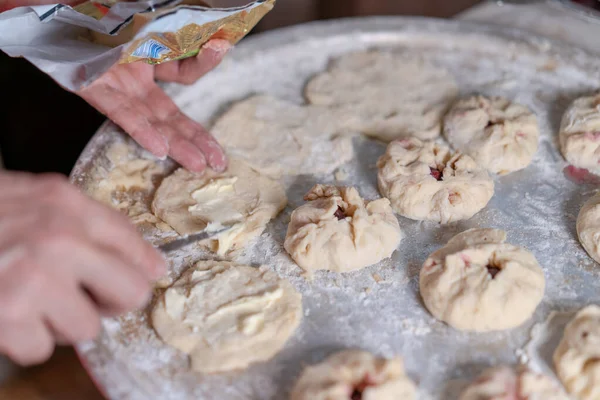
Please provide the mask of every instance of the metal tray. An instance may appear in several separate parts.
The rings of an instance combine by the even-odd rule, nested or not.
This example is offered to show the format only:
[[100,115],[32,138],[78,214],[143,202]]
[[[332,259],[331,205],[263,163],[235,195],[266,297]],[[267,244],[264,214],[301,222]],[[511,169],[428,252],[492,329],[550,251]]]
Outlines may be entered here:
[[[456,21],[394,17],[379,17],[312,23],[258,35],[244,40],[218,69],[191,86],[165,86],[167,90],[187,114],[207,125],[232,102],[261,91],[302,103],[303,86],[309,77],[325,68],[329,59],[343,53],[374,47],[410,52],[444,66],[455,75],[463,94],[474,92],[506,96],[531,107],[538,116],[542,133],[538,152],[527,170],[496,178],[496,193],[486,208],[470,220],[444,226],[398,218],[406,236],[391,259],[350,274],[320,273],[309,283],[281,247],[291,211],[303,202],[302,195],[315,183],[336,182],[333,175],[284,178],[290,204],[237,261],[253,264],[266,264],[291,281],[303,295],[304,321],[284,349],[271,361],[251,366],[248,370],[213,376],[202,376],[189,371],[187,358],[162,343],[154,334],[145,311],[103,321],[103,332],[97,340],[79,345],[78,350],[91,375],[110,399],[186,399],[251,400],[286,399],[294,381],[305,364],[318,362],[331,352],[344,348],[363,348],[384,356],[402,355],[411,378],[420,386],[420,399],[454,399],[467,382],[487,366],[500,363],[528,362],[533,368],[550,371],[548,360],[553,348],[541,339],[531,343],[531,331],[543,339],[546,319],[553,310],[571,311],[589,303],[600,302],[599,266],[589,258],[577,241],[574,223],[581,204],[593,193],[595,186],[570,180],[563,172],[566,165],[557,148],[557,130],[562,113],[573,98],[600,89],[600,61],[581,50],[518,31]],[[461,333],[433,319],[423,306],[418,289],[418,273],[425,258],[455,234],[471,227],[496,227],[508,231],[508,242],[529,248],[541,263],[548,283],[544,299],[529,322],[514,330],[485,334]],[[386,145],[372,140],[356,138],[354,159],[343,167],[349,179],[336,183],[356,186],[365,198],[377,198],[375,161],[384,151]],[[105,161],[107,145],[125,140],[122,132],[111,123],[106,123],[87,146],[72,174],[72,182],[85,188],[98,182],[93,166],[100,164],[110,167]],[[194,260],[209,256],[190,247],[171,259],[173,278]],[[153,243],[164,239],[164,233],[150,229],[143,232]]]

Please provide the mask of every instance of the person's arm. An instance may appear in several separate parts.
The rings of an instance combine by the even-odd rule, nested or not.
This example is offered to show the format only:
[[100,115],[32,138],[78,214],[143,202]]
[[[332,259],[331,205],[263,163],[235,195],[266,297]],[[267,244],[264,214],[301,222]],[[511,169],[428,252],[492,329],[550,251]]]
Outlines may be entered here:
[[94,201],[78,191],[64,177],[57,175],[35,175],[0,171],[0,269],[0,353],[7,355],[19,364],[27,365],[43,361],[51,355],[55,343],[75,343],[81,340],[94,338],[100,329],[100,316],[118,314],[143,305],[151,295],[151,281],[166,273],[165,260],[152,246],[144,241],[125,216]]
[[[112,120],[130,135],[143,147],[159,158],[169,156],[186,168],[194,172],[201,172],[208,166],[217,171],[226,170],[227,161],[223,150],[206,129],[183,113],[160,87],[156,84],[155,80],[191,84],[217,66],[230,48],[229,42],[218,39],[207,42],[197,56],[177,61],[172,61],[156,65],[139,62],[128,64],[116,64],[94,82],[76,93],[95,108]],[[20,6],[60,3],[74,5],[83,0],[0,0],[0,12]]]
[[208,42],[197,56],[180,61],[169,62],[155,66],[140,62],[116,65],[87,87],[78,92],[81,97],[120,126],[142,146],[158,157],[169,156],[193,172],[201,172],[207,165],[218,172],[226,168],[227,162],[223,151],[217,142],[205,128],[185,115],[156,83],[154,79],[185,84],[190,84],[217,66],[230,48],[229,42],[222,40],[213,40]]

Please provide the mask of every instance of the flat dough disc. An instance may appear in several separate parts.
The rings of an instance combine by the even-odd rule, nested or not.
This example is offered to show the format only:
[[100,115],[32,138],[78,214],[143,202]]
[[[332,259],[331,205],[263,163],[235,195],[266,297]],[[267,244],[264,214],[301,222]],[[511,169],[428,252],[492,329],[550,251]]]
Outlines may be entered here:
[[469,385],[461,395],[460,400],[499,400],[504,399],[551,400],[570,400],[559,385],[550,378],[544,375],[536,373],[526,368],[521,368],[517,371],[507,366],[500,366],[485,370],[473,383]]
[[566,327],[561,341],[554,354],[553,359],[558,376],[569,393],[579,400],[600,400],[600,306],[590,305],[579,311]]
[[390,256],[396,249],[403,235],[398,222],[387,199],[364,201],[354,187],[340,187],[321,185],[315,185],[304,198],[309,201],[292,212],[284,245],[286,250],[298,264],[302,268],[309,273],[321,269],[342,272],[352,271],[370,265]]
[[168,344],[190,355],[192,369],[205,373],[214,373],[242,369],[253,363],[269,360],[279,351],[298,326],[302,316],[301,296],[288,281],[281,279],[266,267],[257,268],[216,261],[201,261],[187,271],[159,298],[152,312],[152,323],[159,336]]
[[449,143],[456,149],[470,155],[477,163],[490,171],[501,175],[520,170],[528,166],[537,150],[539,138],[539,128],[536,116],[526,107],[512,102],[502,97],[486,97],[477,95],[468,97],[460,100],[455,103],[444,118],[444,134]]
[[562,153],[566,160],[576,167],[587,169],[593,173],[600,174],[600,94],[584,97],[575,100],[566,111],[562,119],[559,135],[559,139]]
[[348,400],[352,399],[371,400],[413,400],[416,395],[416,388],[412,381],[406,376],[401,358],[388,359],[378,358],[368,352],[356,350],[345,350],[331,356],[321,363],[305,369],[293,389],[291,395],[291,400]]
[[211,132],[222,145],[227,149],[228,153],[244,160],[256,170],[270,176],[330,173],[353,157],[352,139],[349,135],[342,135],[339,119],[325,108],[310,106],[302,106],[265,95],[251,97],[235,104],[215,122]]
[[160,221],[156,216],[152,214],[148,203],[146,199],[152,196],[154,189],[154,179],[164,175],[166,171],[164,166],[158,163],[150,156],[146,157],[137,155],[132,152],[129,141],[122,142],[118,141],[109,146],[106,150],[106,156],[112,168],[108,168],[98,161],[91,172],[95,178],[88,183],[85,188],[86,193],[93,198],[117,210],[126,215],[134,225],[151,224],[162,230],[172,230],[168,226]]
[[576,228],[579,240],[582,245],[590,257],[592,257],[595,261],[600,263],[600,192],[586,201],[579,212],[576,224]]
[[180,168],[163,180],[155,195],[152,205],[153,213],[170,225],[181,235],[191,234],[202,231],[210,224],[216,228],[221,224],[234,223],[233,227],[216,238],[199,242],[202,246],[221,255],[240,248],[250,240],[263,232],[268,222],[278,214],[287,204],[287,198],[283,187],[277,182],[259,174],[242,161],[231,159],[227,172],[217,173],[208,169],[200,176]]
[[487,205],[494,192],[494,183],[487,171],[475,163],[472,158],[464,154],[452,152],[447,146],[430,141],[423,142],[415,138],[392,141],[388,146],[386,152],[378,161],[378,185],[381,194],[390,200],[394,211],[403,216],[417,220],[427,220],[446,223],[470,218]]
[[312,104],[330,107],[340,113],[346,127],[385,141],[390,141],[397,138],[413,136],[422,139],[431,139],[439,136],[441,132],[441,121],[444,113],[458,93],[457,85],[451,74],[442,68],[430,64],[411,56],[380,51],[370,51],[347,54],[332,62],[328,70],[315,76],[308,84],[305,90],[306,97]]
[[543,297],[545,286],[544,274],[533,254],[522,248],[504,243],[506,235],[504,231],[493,229],[471,229],[456,235],[443,247],[430,255],[423,265],[420,275],[420,291],[426,306],[433,316],[459,330],[482,332],[516,328],[530,318]]

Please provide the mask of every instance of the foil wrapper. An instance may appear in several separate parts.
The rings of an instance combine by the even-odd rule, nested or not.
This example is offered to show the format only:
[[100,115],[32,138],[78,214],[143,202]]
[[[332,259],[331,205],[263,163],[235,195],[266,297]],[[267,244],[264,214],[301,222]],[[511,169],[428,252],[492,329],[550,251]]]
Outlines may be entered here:
[[12,57],[24,57],[50,76],[67,89],[75,91],[90,83],[117,62],[126,63],[141,61],[154,64],[196,56],[206,42],[212,39],[226,39],[233,45],[243,38],[273,7],[276,0],[258,0],[239,7],[223,8],[213,8],[202,0],[149,0],[132,2],[117,0],[91,0],[72,6],[57,4],[16,8],[0,14],[0,49]]

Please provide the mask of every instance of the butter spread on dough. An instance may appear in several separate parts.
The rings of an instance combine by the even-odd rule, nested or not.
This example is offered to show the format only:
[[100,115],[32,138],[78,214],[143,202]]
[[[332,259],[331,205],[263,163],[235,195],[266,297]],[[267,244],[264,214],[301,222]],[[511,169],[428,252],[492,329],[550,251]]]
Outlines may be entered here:
[[208,169],[200,176],[183,169],[179,169],[165,179],[156,192],[152,206],[155,214],[170,225],[181,235],[190,234],[226,224],[234,224],[232,228],[221,234],[217,238],[203,241],[201,245],[221,255],[240,248],[251,239],[261,234],[269,221],[277,215],[288,203],[283,187],[278,183],[256,172],[242,161],[231,159],[228,170],[220,174]]
[[470,155],[480,165],[494,173],[505,174],[525,168],[530,164],[538,147],[539,133],[537,118],[527,107],[512,102],[502,97],[486,97],[477,95],[461,99],[454,104],[444,119],[444,134],[449,143],[456,149]]
[[550,378],[544,375],[536,373],[526,368],[522,367],[515,371],[511,368],[507,366],[502,366],[486,369],[472,384],[468,386],[462,394],[459,400],[570,400],[559,385]]
[[579,212],[576,224],[576,228],[579,240],[586,251],[595,261],[600,263],[600,192],[586,201]]
[[529,319],[542,299],[545,287],[545,280],[543,272],[533,254],[522,248],[505,243],[506,232],[495,229],[471,229],[456,235],[445,246],[431,254],[422,267],[420,274],[420,291],[426,306],[433,316],[459,330],[483,332],[514,328]]
[[428,220],[446,223],[469,218],[486,206],[494,192],[494,183],[486,170],[477,165],[473,159],[466,155],[452,152],[447,146],[430,141],[423,142],[415,138],[392,141],[388,146],[386,152],[378,161],[378,183],[381,194],[390,200],[394,211],[403,216],[418,220]]
[[291,395],[291,400],[413,400],[416,395],[416,388],[412,381],[406,376],[401,358],[388,359],[378,358],[368,352],[356,350],[345,350],[331,356],[321,363],[306,368],[293,388]]
[[298,326],[302,315],[301,295],[286,281],[280,279],[275,273],[264,267],[257,268],[216,261],[201,261],[187,271],[159,298],[152,312],[152,323],[159,336],[168,344],[190,355],[192,369],[205,373],[214,373],[242,369],[253,363],[269,360],[279,351]]
[[364,201],[354,187],[340,187],[321,185],[315,185],[304,198],[308,201],[293,212],[284,243],[284,247],[301,268],[310,273],[322,269],[340,272],[352,271],[378,262],[384,258],[389,257],[397,247],[403,235],[397,220],[387,199]]
[[575,100],[565,113],[562,119],[559,135],[559,139],[562,153],[566,160],[576,167],[587,169],[595,174],[600,174],[600,94],[592,96],[584,97]]
[[270,176],[329,173],[352,158],[353,154],[352,140],[350,136],[341,134],[339,119],[327,109],[313,106],[303,106],[265,95],[257,95],[236,103],[216,121],[211,132],[226,149],[228,153],[244,160],[256,170]]
[[454,78],[445,69],[432,65],[412,56],[381,51],[368,51],[347,54],[332,62],[328,70],[315,76],[308,84],[305,91],[307,98],[312,104],[326,106],[339,111],[347,128],[387,141],[402,137],[414,136],[423,139],[431,139],[440,136],[443,114],[457,95],[458,91]]
[[600,306],[591,305],[580,310],[566,326],[563,337],[553,356],[554,364],[559,377],[569,393],[579,400],[600,400]]

